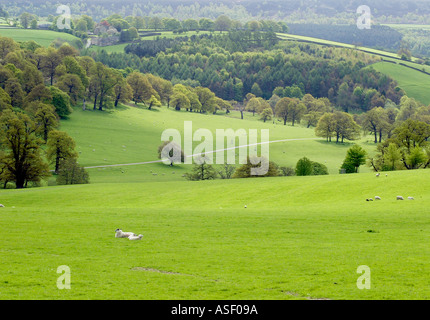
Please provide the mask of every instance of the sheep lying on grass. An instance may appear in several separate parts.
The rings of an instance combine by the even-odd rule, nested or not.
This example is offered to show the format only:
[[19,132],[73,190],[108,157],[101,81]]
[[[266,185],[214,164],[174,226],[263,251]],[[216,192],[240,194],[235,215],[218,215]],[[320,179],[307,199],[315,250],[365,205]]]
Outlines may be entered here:
[[401,196],[397,196],[396,200],[403,200],[405,199]]
[[373,198],[368,198],[370,199],[366,199],[366,201],[373,201]]
[[135,236],[131,236],[130,235],[129,240],[141,240],[143,237],[144,236],[140,234],[139,236],[133,235]]
[[115,237],[118,238],[129,238],[131,236],[135,236],[137,235],[131,232],[124,232],[120,229],[116,229],[115,232]]
[[408,200],[414,200],[414,198],[412,197],[408,197]]
[[375,200],[381,200],[381,197],[377,196],[375,196]]

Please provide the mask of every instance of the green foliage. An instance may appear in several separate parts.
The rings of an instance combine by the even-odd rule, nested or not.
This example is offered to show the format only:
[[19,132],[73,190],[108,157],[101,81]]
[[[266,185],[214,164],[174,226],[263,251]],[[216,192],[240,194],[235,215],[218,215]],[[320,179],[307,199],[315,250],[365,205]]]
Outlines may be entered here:
[[185,178],[190,181],[195,181],[212,180],[216,179],[218,175],[217,171],[215,170],[213,166],[204,162],[200,163],[195,163],[190,173],[185,173]]
[[358,145],[355,145],[348,149],[347,154],[341,168],[346,170],[346,173],[357,173],[360,166],[366,163],[366,159],[367,153],[362,147]]
[[323,164],[316,162],[312,162],[312,175],[329,175],[327,167]]
[[75,158],[69,158],[61,160],[56,181],[58,185],[66,185],[85,184],[89,184],[89,175],[87,171],[81,166],[79,166]]
[[74,140],[65,132],[55,130],[51,130],[48,135],[47,146],[47,158],[50,162],[55,164],[55,172],[59,173],[60,166],[62,161],[66,161],[70,159],[77,159],[78,155],[75,149],[76,145]]
[[307,158],[308,157],[304,157],[297,162],[295,171],[297,176],[308,176],[313,174],[313,168],[312,161]]
[[[252,161],[250,157],[247,158],[247,163],[237,168],[232,178],[241,178],[264,177],[274,177],[279,176],[279,169],[277,164],[271,161],[269,161],[265,158],[256,159]],[[267,168],[267,172],[265,174],[261,174],[266,170]],[[252,162],[257,163],[256,165]],[[256,172],[253,172],[253,168],[254,170]]]
[[1,148],[0,159],[1,177],[3,182],[14,182],[17,190],[28,186],[28,183],[39,183],[50,176],[48,166],[44,161],[42,157],[39,139],[36,136],[36,125],[28,116],[22,113],[15,113],[10,110],[4,110],[0,116]]
[[68,119],[70,115],[73,111],[70,104],[70,99],[68,95],[64,92],[56,87],[52,86],[49,88],[52,95],[52,103],[56,110],[56,112],[61,119]]

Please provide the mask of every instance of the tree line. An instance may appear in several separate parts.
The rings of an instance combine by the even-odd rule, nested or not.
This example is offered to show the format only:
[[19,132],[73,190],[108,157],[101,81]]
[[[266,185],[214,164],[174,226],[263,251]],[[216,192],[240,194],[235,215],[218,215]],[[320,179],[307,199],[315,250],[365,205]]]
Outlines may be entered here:
[[[50,175],[48,165],[54,165],[54,172],[61,176],[59,183],[76,183],[80,181],[89,181],[85,171],[77,165],[77,157],[74,142],[65,132],[59,131],[60,119],[68,119],[74,107],[79,105],[85,110],[90,109],[98,111],[117,107],[119,103],[133,102],[151,109],[164,104],[177,110],[186,110],[191,112],[214,113],[222,109],[229,113],[231,105],[226,101],[218,97],[208,88],[186,86],[182,84],[175,84],[151,74],[144,74],[130,68],[119,70],[108,67],[87,56],[79,56],[79,51],[65,43],[58,49],[51,47],[45,48],[32,41],[18,44],[10,38],[0,37],[0,161],[0,179],[6,187],[9,182],[13,182],[18,189],[31,184],[37,184]],[[62,169],[62,166],[72,167],[72,171]],[[73,172],[76,176],[68,177],[69,172]],[[46,153],[42,149],[43,144],[47,146]]]
[[202,86],[211,89],[216,95],[225,100],[243,101],[247,93],[252,93],[252,88],[258,86],[261,90],[260,98],[270,99],[276,87],[299,87],[304,95],[308,93],[315,97],[328,97],[332,103],[340,106],[345,111],[367,111],[376,105],[380,106],[388,99],[398,103],[403,93],[394,80],[366,66],[376,61],[374,57],[367,54],[341,48],[325,48],[309,44],[280,43],[273,45],[263,41],[259,48],[241,48],[241,41],[232,41],[238,34],[234,32],[226,34],[214,35],[210,37],[193,37],[153,56],[141,57],[134,54],[97,52],[84,52],[96,60],[115,68],[125,68],[129,66],[142,72],[154,74],[170,81],[178,81],[196,86]]

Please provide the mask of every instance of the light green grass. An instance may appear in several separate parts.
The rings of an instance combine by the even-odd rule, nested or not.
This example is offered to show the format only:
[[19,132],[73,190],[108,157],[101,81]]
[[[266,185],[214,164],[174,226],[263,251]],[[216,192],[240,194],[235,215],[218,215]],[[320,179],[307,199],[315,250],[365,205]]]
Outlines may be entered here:
[[411,29],[430,30],[430,25],[409,24],[408,24],[383,24],[381,25],[387,26],[391,28],[398,29],[407,29],[405,30]]
[[[270,159],[281,166],[289,166],[294,167],[299,159],[306,156],[327,166],[331,174],[337,174],[348,149],[352,143],[339,144],[329,143],[315,137],[314,130],[299,126],[284,125],[280,122],[272,123],[259,121],[257,114],[254,118],[251,113],[245,112],[245,120],[237,119],[239,112],[234,111],[230,116],[220,115],[206,115],[182,111],[178,112],[166,107],[151,111],[144,108],[122,107],[110,112],[86,111],[76,108],[70,119],[61,122],[61,129],[66,131],[77,141],[77,149],[80,154],[79,162],[86,167],[93,166],[137,163],[158,160],[157,148],[161,143],[161,135],[164,130],[170,128],[180,130],[183,139],[184,121],[192,121],[194,133],[199,128],[209,129],[216,138],[216,129],[245,129],[249,134],[249,128],[258,130],[260,140],[262,129],[269,129],[270,140],[301,139],[310,139],[315,138],[316,140],[293,141],[270,144]],[[116,181],[120,182],[135,181],[162,181],[183,179],[181,175],[190,170],[190,165],[179,165],[172,168],[168,167],[163,164],[149,164],[140,166],[90,169],[90,174],[92,182],[103,182]],[[359,142],[370,154],[374,152],[376,146],[368,141],[366,136]],[[360,172],[369,172],[370,168],[363,166]],[[200,143],[195,141],[194,148]],[[235,145],[240,145],[238,140]],[[157,176],[152,175],[157,172]],[[214,140],[214,149],[216,144]]]
[[401,88],[404,89],[408,96],[416,99],[427,105],[430,104],[430,76],[421,72],[407,68],[406,67],[385,62],[381,62],[372,65],[371,67],[378,71],[387,75],[396,80]]
[[[430,229],[428,214],[430,170],[410,172],[390,172],[388,177],[375,178],[374,174],[341,175],[321,177],[302,177],[239,179],[230,181],[102,184],[0,191],[0,200],[6,207],[0,209],[0,223],[4,231],[0,237],[0,299],[280,299],[301,299],[316,298],[339,299],[429,299]],[[71,290],[57,290],[57,266],[66,265],[71,268]],[[371,290],[359,290],[356,285],[359,275],[356,271],[359,265],[368,265],[371,271]],[[113,237],[116,228],[144,234],[144,240],[136,242]],[[396,195],[414,196],[416,201],[395,201]],[[366,203],[366,198],[380,195],[383,201]]]
[[58,32],[47,30],[34,30],[26,29],[28,30],[20,29],[4,29],[0,28],[0,36],[12,38],[17,42],[23,42],[32,40],[36,42],[42,46],[47,47],[55,40],[58,38],[69,41],[80,39],[72,35],[66,33]]
[[[207,31],[201,31],[197,32],[195,31],[191,31],[185,32],[181,34],[176,34],[171,31],[160,31],[161,35],[157,36],[143,37],[142,40],[155,40],[158,38],[167,38],[171,39],[179,37],[183,37],[187,36],[190,37],[194,35],[210,34],[209,33],[211,32]],[[109,46],[102,47],[94,46],[91,47],[92,50],[98,50],[96,51],[104,50],[108,53],[123,53],[125,48],[129,43],[124,43],[126,44],[120,44]]]
[[285,40],[293,40],[309,42],[321,45],[333,46],[357,50],[378,56],[386,60],[392,61],[398,63],[400,62],[420,69],[424,69],[425,71],[430,72],[430,67],[428,66],[415,63],[419,59],[415,57],[411,57],[411,61],[402,61],[397,53],[365,47],[348,44],[316,38],[289,34],[277,33],[278,37]]

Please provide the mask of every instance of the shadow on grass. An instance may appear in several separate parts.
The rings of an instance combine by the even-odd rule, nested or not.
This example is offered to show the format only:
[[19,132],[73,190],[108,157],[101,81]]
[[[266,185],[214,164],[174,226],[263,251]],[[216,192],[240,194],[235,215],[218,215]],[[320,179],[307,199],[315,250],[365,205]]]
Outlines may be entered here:
[[318,143],[328,146],[330,146],[343,149],[347,149],[351,147],[357,143],[354,142],[346,142],[340,143],[342,142],[336,143],[335,141],[329,142],[325,140],[314,140]]

